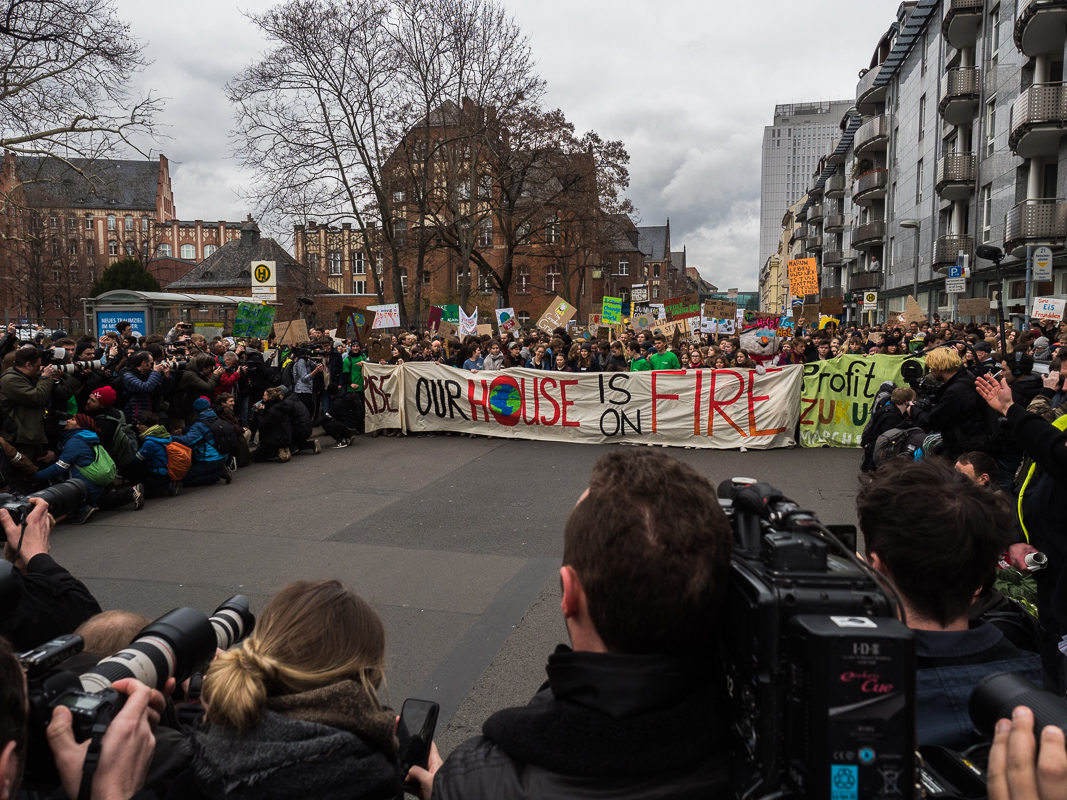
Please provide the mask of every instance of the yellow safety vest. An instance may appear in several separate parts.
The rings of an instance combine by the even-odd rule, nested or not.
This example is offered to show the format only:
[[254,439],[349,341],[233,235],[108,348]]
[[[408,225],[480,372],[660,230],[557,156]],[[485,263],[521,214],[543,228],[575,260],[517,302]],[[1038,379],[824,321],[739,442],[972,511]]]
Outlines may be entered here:
[[[1028,543],[1029,543],[1029,534],[1023,518],[1023,501],[1026,490],[1037,468],[1037,463],[1032,463],[1025,479],[1020,489],[1017,504],[1017,511],[1020,525]],[[1060,416],[1052,422],[1053,426],[1062,431],[1067,429],[1067,414]]]

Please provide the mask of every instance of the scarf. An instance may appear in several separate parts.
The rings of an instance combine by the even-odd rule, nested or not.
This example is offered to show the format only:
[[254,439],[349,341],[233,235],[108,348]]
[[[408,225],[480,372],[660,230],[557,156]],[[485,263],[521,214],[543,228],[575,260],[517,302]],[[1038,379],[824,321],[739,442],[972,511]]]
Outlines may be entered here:
[[142,443],[146,437],[170,438],[170,432],[162,425],[157,424],[145,430],[141,435]]

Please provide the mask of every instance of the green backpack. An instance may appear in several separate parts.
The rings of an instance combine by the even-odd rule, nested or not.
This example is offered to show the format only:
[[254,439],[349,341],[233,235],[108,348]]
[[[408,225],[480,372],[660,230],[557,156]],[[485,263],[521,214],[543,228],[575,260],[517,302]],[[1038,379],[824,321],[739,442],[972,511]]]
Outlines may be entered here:
[[117,474],[117,466],[111,457],[101,445],[95,445],[95,458],[92,463],[84,467],[78,467],[82,476],[97,486],[107,486],[113,482]]

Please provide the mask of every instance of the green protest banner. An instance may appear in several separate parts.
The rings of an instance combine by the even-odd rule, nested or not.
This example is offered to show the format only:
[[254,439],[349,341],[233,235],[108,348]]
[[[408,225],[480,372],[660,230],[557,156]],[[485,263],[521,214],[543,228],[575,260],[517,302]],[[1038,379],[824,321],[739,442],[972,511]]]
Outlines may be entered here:
[[459,312],[459,306],[454,304],[441,306],[442,312],[442,321],[449,322],[458,325],[460,321]]
[[862,434],[871,414],[871,406],[881,384],[887,381],[906,386],[900,370],[905,362],[918,360],[887,355],[859,356],[844,355],[828,360],[804,364],[804,379],[801,397],[800,432],[801,444],[806,447],[859,447]]
[[238,306],[233,327],[232,334],[235,338],[268,338],[273,324],[276,310],[275,306],[241,302]]

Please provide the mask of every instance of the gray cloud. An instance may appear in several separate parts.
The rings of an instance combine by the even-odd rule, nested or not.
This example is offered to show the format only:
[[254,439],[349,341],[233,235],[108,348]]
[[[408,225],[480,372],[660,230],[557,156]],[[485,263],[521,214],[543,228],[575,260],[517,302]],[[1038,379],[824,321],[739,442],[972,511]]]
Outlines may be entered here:
[[[894,19],[899,0],[812,0],[802,5],[784,0],[759,0],[738,5],[709,0],[504,0],[528,35],[549,88],[547,102],[563,110],[580,131],[595,129],[606,138],[624,140],[631,155],[631,196],[645,224],[660,224],[670,216],[674,247],[688,246],[689,263],[717,286],[754,290],[758,277],[760,159],[763,127],[771,123],[775,104],[806,100],[841,99],[853,96],[858,69],[868,64],[875,44]],[[262,10],[273,4],[257,1],[235,5],[232,0],[185,0],[179,10],[158,0],[116,0],[120,12],[155,62],[136,85],[169,98],[163,120],[169,127],[162,149],[174,163],[172,174],[179,214],[184,218],[241,220],[250,211],[237,194],[247,180],[230,156],[231,111],[222,86],[266,46],[241,12]]]

